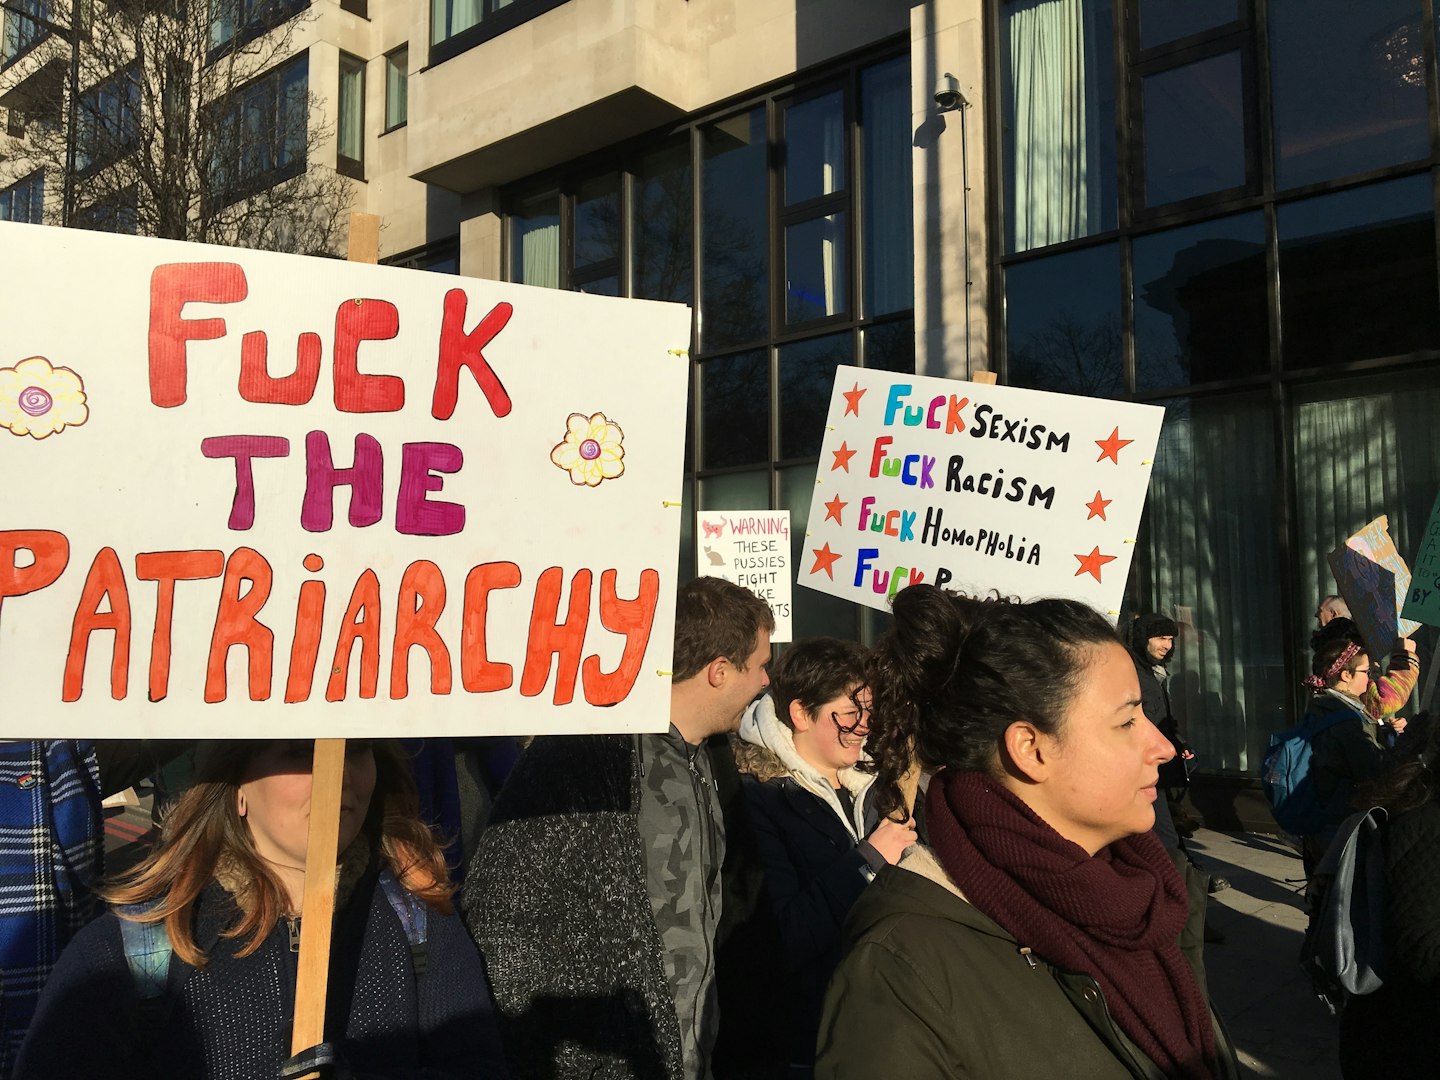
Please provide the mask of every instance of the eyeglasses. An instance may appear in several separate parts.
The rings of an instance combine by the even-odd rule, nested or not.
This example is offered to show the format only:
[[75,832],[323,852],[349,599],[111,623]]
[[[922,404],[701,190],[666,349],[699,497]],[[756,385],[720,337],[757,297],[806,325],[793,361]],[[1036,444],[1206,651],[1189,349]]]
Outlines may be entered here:
[[[854,734],[860,727],[868,727],[870,709],[859,709],[857,710],[848,710],[843,713],[832,711],[829,716],[839,732],[846,735]],[[846,720],[854,720],[850,723],[842,722],[842,718]]]

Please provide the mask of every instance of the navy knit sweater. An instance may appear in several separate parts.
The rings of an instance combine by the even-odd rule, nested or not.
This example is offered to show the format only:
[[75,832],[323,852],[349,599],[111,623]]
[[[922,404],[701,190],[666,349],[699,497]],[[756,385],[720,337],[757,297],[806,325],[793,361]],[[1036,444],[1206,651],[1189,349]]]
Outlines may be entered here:
[[[202,893],[195,922],[196,941],[210,958],[205,970],[193,968],[173,956],[160,1022],[146,1022],[124,953],[118,917],[109,912],[82,930],[65,951],[46,986],[18,1062],[15,1080],[273,1080],[289,1052],[298,954],[291,951],[289,927],[282,919],[255,954],[237,959],[238,942],[219,936],[239,915],[232,896],[215,882]],[[406,935],[373,870],[363,878],[337,916],[327,999],[326,1037],[338,1043],[357,1080],[449,1080],[506,1078],[483,962],[457,917],[430,913],[425,973],[417,978]]]

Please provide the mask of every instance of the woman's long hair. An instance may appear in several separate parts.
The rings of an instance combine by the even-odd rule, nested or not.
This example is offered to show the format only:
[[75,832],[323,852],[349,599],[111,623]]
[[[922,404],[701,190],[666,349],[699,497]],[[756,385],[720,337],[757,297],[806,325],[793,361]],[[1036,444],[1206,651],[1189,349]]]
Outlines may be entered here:
[[[194,909],[204,888],[220,874],[229,882],[240,882],[236,899],[243,916],[221,936],[244,941],[237,954],[242,957],[255,953],[289,906],[285,887],[258,853],[248,826],[237,812],[237,791],[253,758],[268,744],[264,741],[227,740],[203,744],[198,756],[196,781],[162,819],[158,846],[140,864],[99,891],[111,905],[143,904],[158,900],[138,921],[163,922],[175,953],[192,966],[204,968],[207,958],[195,941],[192,930]],[[395,744],[376,740],[372,745],[376,767],[376,782],[361,833],[384,860],[397,880],[410,892],[441,913],[450,913],[453,890],[441,847],[419,815],[419,800],[408,764]]]
[[987,771],[993,768],[1007,727],[1021,718],[1050,734],[1058,733],[1095,647],[1123,644],[1114,628],[1094,608],[1074,600],[1048,599],[1026,603],[975,599],[922,583],[899,590],[893,601],[894,627],[872,650],[868,682],[873,696],[871,734],[866,746],[877,774],[877,806],[883,815],[903,807],[900,780],[916,760],[924,767]]

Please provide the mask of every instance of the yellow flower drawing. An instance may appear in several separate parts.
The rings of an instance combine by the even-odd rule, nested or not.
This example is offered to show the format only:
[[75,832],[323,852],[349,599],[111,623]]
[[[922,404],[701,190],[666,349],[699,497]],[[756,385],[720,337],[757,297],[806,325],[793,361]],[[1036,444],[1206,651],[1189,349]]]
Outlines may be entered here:
[[596,487],[604,480],[618,477],[624,473],[623,430],[601,411],[588,416],[582,413],[573,413],[568,417],[566,438],[552,449],[550,458],[555,465],[569,472],[572,484]]
[[38,440],[63,431],[68,426],[80,426],[86,422],[89,413],[82,378],[67,367],[53,367],[45,357],[35,356],[21,361],[13,367],[0,368],[0,425],[16,436],[28,435]]

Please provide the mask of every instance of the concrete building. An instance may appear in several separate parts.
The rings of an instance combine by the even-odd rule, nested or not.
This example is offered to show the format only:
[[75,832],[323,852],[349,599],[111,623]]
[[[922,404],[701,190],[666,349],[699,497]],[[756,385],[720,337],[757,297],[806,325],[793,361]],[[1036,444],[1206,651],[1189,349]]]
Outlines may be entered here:
[[[1170,612],[1181,626],[1171,690],[1205,774],[1253,779],[1268,735],[1297,717],[1314,603],[1332,588],[1324,553],[1382,512],[1403,554],[1412,554],[1440,483],[1440,298],[1435,215],[1440,138],[1433,14],[1420,0],[588,0],[317,0],[304,41],[316,121],[337,131],[310,163],[354,178],[356,207],[382,215],[382,258],[420,268],[694,304],[693,376],[684,509],[777,506],[793,511],[797,558],[820,444],[815,405],[840,362],[961,377],[989,368],[1014,385],[1156,402],[1168,410],[1126,606]],[[796,591],[796,633],[876,634],[884,619],[803,589]],[[25,194],[15,183],[0,193],[0,216],[11,216]],[[692,571],[687,533],[680,570]]]

